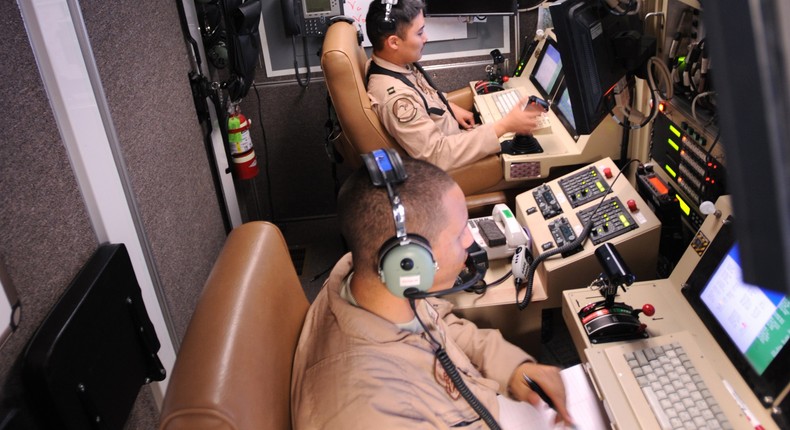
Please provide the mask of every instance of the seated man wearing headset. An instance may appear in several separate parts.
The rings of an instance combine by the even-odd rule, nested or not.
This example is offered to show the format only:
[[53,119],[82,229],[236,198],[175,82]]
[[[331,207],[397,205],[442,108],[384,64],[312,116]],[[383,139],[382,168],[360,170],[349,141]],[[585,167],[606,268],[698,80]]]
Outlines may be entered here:
[[[518,105],[503,118],[493,123],[475,126],[473,113],[447,101],[443,93],[437,90],[428,76],[416,62],[421,58],[423,46],[427,41],[422,0],[397,0],[394,6],[382,4],[382,0],[372,0],[366,19],[366,27],[368,38],[373,47],[372,57],[367,66],[368,83],[367,88],[372,106],[385,128],[410,156],[430,162],[446,170],[464,166],[501,151],[499,138],[506,133],[532,134],[542,109],[533,104],[522,110]],[[523,99],[519,105],[527,105],[527,99]]]
[[506,416],[517,416],[537,429],[550,427],[551,414],[532,388],[539,389],[556,410],[556,421],[572,422],[565,405],[565,390],[557,368],[536,363],[526,352],[504,340],[498,330],[481,329],[451,313],[451,304],[437,296],[466,287],[453,285],[464,264],[473,239],[467,227],[467,212],[463,192],[444,171],[424,161],[409,159],[401,161],[394,151],[379,150],[364,156],[366,166],[352,175],[343,186],[338,197],[339,223],[351,252],[340,259],[308,312],[297,348],[293,367],[291,403],[294,429],[447,428],[498,428],[498,420],[507,429]]

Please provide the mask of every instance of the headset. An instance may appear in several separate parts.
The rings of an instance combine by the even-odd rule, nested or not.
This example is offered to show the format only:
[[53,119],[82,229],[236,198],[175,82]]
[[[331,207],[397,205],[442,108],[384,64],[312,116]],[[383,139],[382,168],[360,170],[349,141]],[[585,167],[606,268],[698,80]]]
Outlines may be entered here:
[[406,232],[405,221],[405,209],[395,186],[405,181],[408,177],[399,154],[394,149],[381,149],[361,155],[373,184],[377,187],[386,187],[392,208],[396,231],[396,235],[385,241],[378,253],[378,271],[380,278],[390,292],[396,296],[417,299],[436,297],[467,290],[473,288],[484,291],[485,285],[482,281],[489,266],[486,252],[473,242],[469,249],[465,269],[459,276],[452,288],[428,293],[433,283],[435,273],[438,268],[429,241],[420,235]]
[[405,210],[397,190],[396,186],[404,182],[408,177],[399,154],[390,148],[376,150],[362,156],[374,187],[386,187],[392,210],[395,226],[396,234],[384,243],[378,253],[378,272],[381,280],[392,294],[399,297],[405,297],[404,293],[408,288],[424,293],[433,286],[434,275],[438,267],[435,261],[429,241],[423,237],[416,234],[406,233]]
[[383,31],[388,32],[394,31],[396,27],[396,20],[391,16],[392,7],[398,4],[398,0],[381,0],[381,3],[385,5],[385,14],[383,18],[378,21],[379,26]]

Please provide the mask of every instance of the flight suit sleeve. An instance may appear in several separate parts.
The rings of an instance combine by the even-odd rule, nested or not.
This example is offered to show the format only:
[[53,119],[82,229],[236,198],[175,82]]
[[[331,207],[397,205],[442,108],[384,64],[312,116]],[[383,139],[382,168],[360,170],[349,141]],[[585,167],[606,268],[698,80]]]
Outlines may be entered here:
[[534,358],[518,347],[505,340],[499,331],[495,329],[480,329],[472,322],[456,316],[451,312],[453,306],[445,301],[436,301],[436,310],[447,325],[447,335],[454,340],[484,377],[497,381],[500,386],[500,394],[507,394],[509,380],[513,372],[518,366],[527,361],[534,362]]
[[499,141],[492,124],[481,125],[471,130],[461,130],[453,117],[448,113],[437,115],[427,111],[421,98],[412,89],[405,87],[390,88],[390,93],[382,103],[372,100],[373,107],[385,128],[411,157],[428,161],[445,170],[470,164],[486,156],[498,153],[500,149]]

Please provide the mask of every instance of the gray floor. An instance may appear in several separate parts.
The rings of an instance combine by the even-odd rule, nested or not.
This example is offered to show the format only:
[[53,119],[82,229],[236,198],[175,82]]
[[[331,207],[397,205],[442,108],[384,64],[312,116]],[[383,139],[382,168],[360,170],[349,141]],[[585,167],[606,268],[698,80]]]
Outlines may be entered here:
[[[346,251],[340,235],[335,217],[321,218],[278,224],[291,251],[291,255],[308,299],[312,302],[335,263]],[[564,368],[580,363],[579,359],[559,309],[554,309],[544,313],[543,318],[542,343],[540,353],[537,358],[541,363],[554,365]]]

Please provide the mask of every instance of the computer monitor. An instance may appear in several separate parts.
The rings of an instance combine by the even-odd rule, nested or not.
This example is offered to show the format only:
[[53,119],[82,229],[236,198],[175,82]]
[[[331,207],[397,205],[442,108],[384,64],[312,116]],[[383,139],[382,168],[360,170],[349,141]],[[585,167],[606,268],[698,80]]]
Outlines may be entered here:
[[787,295],[743,282],[740,250],[729,225],[725,225],[715,238],[686,283],[683,292],[703,322],[759,399],[767,404],[765,399],[777,397],[790,380],[790,369],[786,366],[790,359],[790,302]]
[[630,70],[638,66],[642,58],[649,58],[650,50],[655,50],[654,39],[652,45],[642,35],[642,24],[636,16],[613,14],[603,2],[582,0],[568,0],[551,5],[549,8],[560,53],[577,131],[581,134],[590,134],[615,106],[613,87]]
[[555,93],[563,79],[563,74],[561,57],[555,41],[551,38],[546,38],[544,43],[543,48],[539,54],[529,78],[542,97],[548,101],[554,97]]
[[442,16],[477,16],[500,15],[515,15],[518,5],[517,0],[487,0],[483,1],[477,0],[425,0],[425,16],[441,17]]

